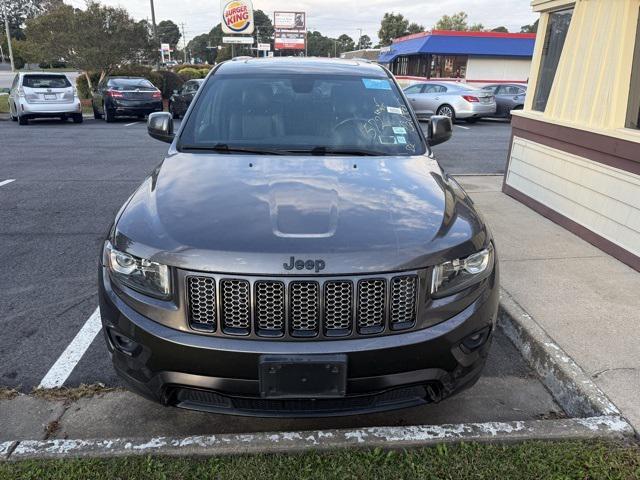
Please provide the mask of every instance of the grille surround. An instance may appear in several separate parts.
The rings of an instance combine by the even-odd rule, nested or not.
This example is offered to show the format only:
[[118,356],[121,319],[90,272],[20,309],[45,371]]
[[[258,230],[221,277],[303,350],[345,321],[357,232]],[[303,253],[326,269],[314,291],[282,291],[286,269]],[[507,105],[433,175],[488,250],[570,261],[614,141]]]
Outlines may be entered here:
[[[184,313],[190,329],[202,334],[217,336],[242,336],[253,339],[275,339],[294,341],[351,339],[404,333],[419,327],[420,312],[428,298],[429,269],[415,271],[374,275],[344,276],[279,276],[223,275],[178,270],[178,286],[184,292],[185,304]],[[197,322],[200,317],[193,317],[194,307],[194,293],[191,289],[193,285],[203,285],[215,285],[215,326],[203,325]],[[416,289],[408,289],[415,295],[407,297],[412,305],[392,311],[393,306],[392,298],[394,279],[408,279],[403,284],[408,282]],[[241,309],[241,322],[225,308],[225,298],[230,295],[237,301],[239,297],[224,290],[227,285],[244,285],[240,303],[247,305],[248,313]],[[363,310],[365,305],[361,300],[362,287],[375,286],[373,297],[369,290],[367,299],[374,310]],[[393,321],[398,312],[404,314]]]

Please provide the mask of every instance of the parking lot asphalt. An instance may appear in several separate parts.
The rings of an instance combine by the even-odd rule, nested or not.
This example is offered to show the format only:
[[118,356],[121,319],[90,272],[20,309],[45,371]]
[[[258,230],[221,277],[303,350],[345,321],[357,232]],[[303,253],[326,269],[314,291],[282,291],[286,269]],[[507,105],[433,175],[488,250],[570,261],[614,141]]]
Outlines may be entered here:
[[[457,175],[482,174],[503,174],[506,168],[511,129],[508,121],[496,119],[483,119],[474,124],[468,124],[464,122],[458,122],[454,124],[452,141],[433,147],[436,157],[444,169],[453,174]],[[424,129],[428,123],[422,123]]]
[[[144,123],[126,119],[110,125],[90,119],[81,125],[56,121],[37,121],[25,128],[9,121],[0,121],[0,143],[3,153],[0,158],[0,387],[16,388],[26,393],[38,386],[61,355],[77,337],[97,306],[97,266],[101,243],[117,211],[144,178],[163,158],[168,146],[148,137]],[[499,331],[484,377],[477,387],[465,393],[457,400],[423,408],[418,415],[444,422],[504,420],[537,418],[559,410],[543,386],[525,364],[509,341]],[[474,173],[481,160],[472,158],[471,150],[458,144],[492,145],[498,158],[506,159],[506,144],[499,153],[497,141],[485,141],[486,134],[508,139],[508,125],[493,122],[473,125],[466,129],[456,128],[447,151],[442,145],[436,154],[452,173]],[[122,385],[112,369],[102,335],[88,339],[89,348],[79,356],[63,386],[99,383],[109,386]],[[402,413],[376,417],[388,424],[401,424]]]

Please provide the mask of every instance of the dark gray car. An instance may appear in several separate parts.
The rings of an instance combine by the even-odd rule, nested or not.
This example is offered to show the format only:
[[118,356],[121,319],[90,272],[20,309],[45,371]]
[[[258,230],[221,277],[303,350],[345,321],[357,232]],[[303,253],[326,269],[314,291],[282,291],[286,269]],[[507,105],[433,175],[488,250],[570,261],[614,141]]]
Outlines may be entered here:
[[171,144],[168,155],[122,207],[105,242],[99,271],[100,307],[106,341],[116,370],[134,391],[163,404],[198,410],[262,416],[316,416],[371,412],[436,402],[476,383],[485,364],[498,308],[498,261],[490,232],[461,187],[439,167],[429,147],[451,137],[451,120],[432,116],[427,138],[390,72],[377,65],[352,61],[291,58],[232,60],[217,66],[201,86],[176,135],[170,113],[155,113],[149,117],[149,134]]
[[527,92],[527,84],[496,84],[494,85],[486,85],[483,89],[494,93],[496,101],[496,111],[495,115],[488,115],[488,117],[503,118],[511,118],[511,110],[523,110]]

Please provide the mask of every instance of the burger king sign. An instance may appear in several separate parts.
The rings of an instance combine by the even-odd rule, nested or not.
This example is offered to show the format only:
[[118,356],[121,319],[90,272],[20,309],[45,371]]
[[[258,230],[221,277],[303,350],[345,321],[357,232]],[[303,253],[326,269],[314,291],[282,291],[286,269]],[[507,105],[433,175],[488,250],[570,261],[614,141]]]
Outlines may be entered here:
[[254,21],[253,8],[251,0],[222,0],[221,4],[222,16],[222,29],[224,33],[233,34],[252,34],[254,31]]

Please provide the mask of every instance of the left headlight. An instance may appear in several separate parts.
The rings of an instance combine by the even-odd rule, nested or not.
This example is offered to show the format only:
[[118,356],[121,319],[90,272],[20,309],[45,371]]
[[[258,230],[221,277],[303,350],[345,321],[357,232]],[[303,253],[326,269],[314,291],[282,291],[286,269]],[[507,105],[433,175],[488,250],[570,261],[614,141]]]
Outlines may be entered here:
[[165,299],[169,297],[171,292],[170,283],[170,276],[168,266],[164,265],[131,255],[127,253],[116,250],[110,242],[106,242],[104,259],[105,265],[108,269],[112,278],[116,281],[132,289],[151,296]]
[[457,293],[483,280],[489,276],[493,270],[495,254],[493,244],[489,244],[487,248],[477,253],[462,259],[457,259],[443,263],[434,267],[432,275],[431,290],[431,296],[435,298],[439,298]]

